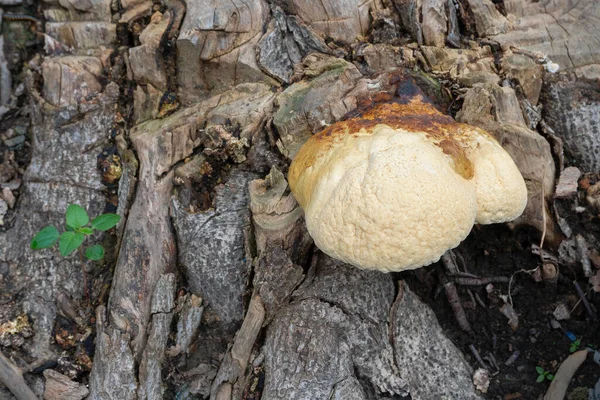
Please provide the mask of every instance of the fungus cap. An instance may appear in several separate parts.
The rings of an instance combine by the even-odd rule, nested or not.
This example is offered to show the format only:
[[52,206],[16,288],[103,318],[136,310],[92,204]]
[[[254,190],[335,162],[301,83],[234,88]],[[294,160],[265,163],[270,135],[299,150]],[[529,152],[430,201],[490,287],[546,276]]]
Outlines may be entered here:
[[305,212],[307,227],[317,246],[326,254],[360,268],[387,271],[398,271],[417,268],[437,261],[446,250],[456,247],[468,235],[474,223],[488,224],[513,220],[523,212],[527,201],[527,192],[524,180],[510,156],[491,135],[480,129],[457,122],[417,99],[407,104],[380,104],[358,117],[336,123],[310,138],[300,150],[290,166],[289,184],[296,199]]

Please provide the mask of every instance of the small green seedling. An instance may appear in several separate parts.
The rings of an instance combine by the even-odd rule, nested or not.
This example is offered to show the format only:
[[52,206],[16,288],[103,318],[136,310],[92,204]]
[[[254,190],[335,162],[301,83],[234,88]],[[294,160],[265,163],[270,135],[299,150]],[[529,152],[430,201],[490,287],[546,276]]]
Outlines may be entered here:
[[536,382],[542,382],[545,380],[551,381],[554,379],[554,375],[549,372],[550,371],[546,371],[540,366],[536,366],[536,371],[538,375]]
[[87,297],[87,281],[85,273],[83,256],[93,261],[101,260],[105,254],[104,248],[100,244],[90,245],[83,253],[83,247],[81,247],[87,236],[91,235],[96,231],[106,231],[114,227],[120,220],[120,216],[113,213],[108,213],[100,215],[94,219],[90,223],[88,214],[84,208],[76,204],[72,204],[67,207],[65,216],[66,220],[66,230],[61,233],[53,226],[46,226],[37,233],[31,241],[30,248],[35,250],[51,248],[58,242],[60,254],[64,257],[68,256],[78,249],[83,273],[84,292]]
[[[103,214],[93,219],[89,227],[89,218],[87,213],[84,208],[75,204],[70,204],[66,211],[66,231],[60,234],[54,226],[47,226],[37,233],[31,242],[31,248],[35,250],[50,248],[54,246],[58,240],[60,254],[65,257],[69,255],[79,248],[83,243],[86,237],[93,234],[96,230],[101,231],[105,231],[115,226],[120,220],[120,216],[116,214],[110,213]],[[84,255],[89,259],[95,261],[102,259],[104,256],[104,248],[100,245],[94,245],[87,248]]]
[[569,349],[570,353],[573,353],[579,349],[581,343],[580,339],[574,340],[576,341],[571,342],[570,348]]

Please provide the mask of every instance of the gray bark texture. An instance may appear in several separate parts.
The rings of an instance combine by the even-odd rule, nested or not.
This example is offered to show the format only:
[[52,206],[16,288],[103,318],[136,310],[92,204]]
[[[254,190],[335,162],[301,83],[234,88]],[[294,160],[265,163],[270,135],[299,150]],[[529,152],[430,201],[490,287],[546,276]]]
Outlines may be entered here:
[[[565,162],[587,172],[599,170],[600,42],[596,36],[600,12],[595,0],[504,0],[505,17],[491,0],[227,0],[95,0],[41,1],[46,51],[29,62],[23,74],[27,88],[27,136],[31,159],[21,172],[3,135],[0,172],[0,349],[24,371],[25,380],[38,397],[104,400],[165,399],[404,399],[481,399],[472,382],[473,371],[462,351],[446,337],[432,310],[412,292],[401,276],[360,270],[326,256],[315,247],[307,231],[303,213],[285,180],[289,163],[309,137],[352,113],[393,97],[399,82],[418,78],[432,98],[447,106],[447,92],[458,101],[456,119],[485,129],[505,147],[524,175],[529,195],[527,209],[512,226],[530,226],[558,246],[563,236],[551,211],[555,180],[563,164],[560,143],[564,143]],[[34,252],[28,246],[35,233],[49,224],[62,228],[68,204],[81,204],[92,217],[109,210],[123,217],[117,228],[92,237],[107,248],[106,260],[96,263],[80,260],[77,252],[63,259],[53,248]],[[15,107],[16,88],[10,93],[0,90],[0,114]],[[83,295],[83,271],[87,271],[91,300]],[[0,53],[0,79],[6,81],[5,55]],[[0,384],[0,399],[11,396]]]

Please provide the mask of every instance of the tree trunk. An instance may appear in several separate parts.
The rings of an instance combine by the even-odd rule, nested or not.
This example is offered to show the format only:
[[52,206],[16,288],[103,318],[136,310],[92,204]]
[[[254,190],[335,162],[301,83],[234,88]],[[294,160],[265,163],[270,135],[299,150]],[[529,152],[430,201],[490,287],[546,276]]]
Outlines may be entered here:
[[[209,398],[214,399],[388,399],[481,398],[472,382],[473,369],[457,346],[447,338],[432,311],[399,275],[359,270],[319,252],[306,230],[303,213],[290,192],[284,172],[301,146],[313,134],[362,107],[394,96],[398,82],[413,77],[440,106],[454,110],[457,120],[483,128],[495,136],[515,160],[527,182],[529,201],[524,215],[512,225],[527,225],[543,233],[549,245],[557,246],[567,235],[552,211],[554,185],[562,150],[588,170],[597,169],[600,98],[589,82],[600,77],[600,44],[587,33],[596,31],[600,13],[593,0],[580,0],[570,11],[566,1],[505,0],[500,11],[491,0],[325,0],[318,2],[295,0],[190,0],[48,1],[43,3],[47,52],[27,70],[31,120],[31,160],[17,189],[18,199],[0,236],[1,297],[8,305],[0,324],[26,314],[29,328],[13,334],[25,338],[9,352],[27,371],[58,365],[64,348],[75,380],[89,378],[89,399]],[[47,225],[62,226],[65,208],[74,202],[83,206],[92,215],[115,210],[123,217],[121,223],[101,239],[109,251],[102,267],[88,263],[94,312],[84,304],[81,264],[76,256],[61,258],[50,249],[33,254],[28,245],[35,232]],[[39,396],[45,384],[41,377],[33,375],[27,379]],[[71,347],[62,344],[61,326],[77,337]],[[551,133],[538,133],[542,116]],[[558,77],[549,72],[558,67],[568,72]],[[0,173],[2,189],[13,182]],[[443,88],[433,77],[443,78],[448,84]],[[584,95],[585,102],[570,101]]]

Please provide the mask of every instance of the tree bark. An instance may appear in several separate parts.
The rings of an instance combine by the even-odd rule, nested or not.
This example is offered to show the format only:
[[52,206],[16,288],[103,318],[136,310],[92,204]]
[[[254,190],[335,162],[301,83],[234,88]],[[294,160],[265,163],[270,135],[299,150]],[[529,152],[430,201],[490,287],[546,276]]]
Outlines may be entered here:
[[[353,112],[394,97],[398,83],[412,76],[441,107],[455,107],[457,120],[488,130],[508,150],[526,179],[530,197],[525,214],[513,224],[532,226],[556,246],[564,238],[551,211],[558,153],[537,127],[548,126],[564,144],[567,156],[587,171],[599,166],[597,133],[600,97],[592,82],[600,77],[600,43],[590,38],[600,16],[594,0],[580,0],[571,10],[569,1],[504,0],[509,19],[489,0],[324,0],[316,3],[299,0],[164,0],[161,4],[148,0],[44,1],[45,35],[55,43],[28,71],[32,156],[21,184],[11,223],[0,234],[0,291],[15,308],[11,316],[27,314],[34,334],[10,337],[24,343],[11,351],[37,363],[57,362],[61,351],[55,332],[63,317],[91,331],[91,312],[63,309],[62,304],[82,302],[81,267],[76,257],[60,258],[50,250],[32,253],[28,244],[35,232],[49,224],[61,226],[67,204],[78,203],[92,215],[115,209],[123,218],[115,230],[98,239],[108,244],[104,268],[90,269],[90,288],[95,307],[95,347],[89,377],[90,399],[154,399],[193,396],[215,399],[388,399],[411,395],[413,399],[481,397],[472,384],[472,370],[459,349],[445,336],[433,313],[397,276],[359,270],[322,254],[312,243],[301,211],[285,181],[288,164],[309,137]],[[0,165],[1,189],[15,186],[4,166]],[[78,372],[90,371],[79,358]],[[451,82],[442,89],[436,76]],[[559,76],[551,73],[557,67],[567,72]],[[426,74],[412,73],[419,66]]]

